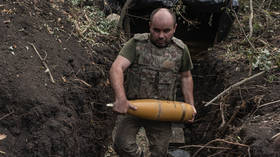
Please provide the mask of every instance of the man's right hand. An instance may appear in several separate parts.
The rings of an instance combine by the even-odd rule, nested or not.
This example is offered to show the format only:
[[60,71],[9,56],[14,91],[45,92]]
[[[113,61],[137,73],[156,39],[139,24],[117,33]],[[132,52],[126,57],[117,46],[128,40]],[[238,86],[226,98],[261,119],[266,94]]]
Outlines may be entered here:
[[115,100],[113,110],[119,113],[126,114],[129,109],[136,110],[137,110],[137,107],[132,105],[132,103],[131,105],[127,99],[116,99],[116,102]]

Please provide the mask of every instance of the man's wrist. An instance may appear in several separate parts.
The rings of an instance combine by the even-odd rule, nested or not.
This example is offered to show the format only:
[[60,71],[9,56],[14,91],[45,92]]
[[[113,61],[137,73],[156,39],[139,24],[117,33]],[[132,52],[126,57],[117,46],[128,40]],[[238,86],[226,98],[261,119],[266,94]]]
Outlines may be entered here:
[[194,102],[189,101],[185,101],[185,103],[187,103],[193,106],[194,106]]
[[124,94],[119,94],[121,93],[115,95],[115,100],[127,100],[126,95]]

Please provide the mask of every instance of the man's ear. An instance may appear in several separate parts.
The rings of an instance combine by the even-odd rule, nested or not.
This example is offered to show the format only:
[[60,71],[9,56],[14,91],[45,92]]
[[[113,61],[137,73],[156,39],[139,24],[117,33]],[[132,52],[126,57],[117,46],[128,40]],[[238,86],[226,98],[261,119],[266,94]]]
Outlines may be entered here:
[[149,27],[151,27],[151,22],[149,22]]
[[174,33],[175,33],[177,26],[177,22],[174,26]]

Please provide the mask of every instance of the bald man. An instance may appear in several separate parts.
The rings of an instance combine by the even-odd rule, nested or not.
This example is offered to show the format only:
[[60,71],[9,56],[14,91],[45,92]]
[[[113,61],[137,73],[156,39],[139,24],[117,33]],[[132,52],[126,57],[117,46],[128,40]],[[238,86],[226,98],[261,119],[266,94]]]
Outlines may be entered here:
[[[128,100],[137,99],[149,99],[176,100],[177,85],[180,80],[185,101],[193,106],[195,118],[196,110],[194,106],[193,89],[193,79],[190,71],[193,67],[189,52],[187,46],[180,40],[173,36],[177,27],[175,14],[167,8],[160,8],[153,11],[150,17],[149,27],[150,33],[136,34],[126,43],[113,63],[110,70],[110,77],[111,83],[115,96],[114,106],[113,110],[119,113],[125,114],[125,116],[118,124],[114,141],[114,150],[122,157],[137,157],[144,156],[142,150],[136,145],[136,135],[141,126],[145,129],[147,137],[149,141],[149,150],[152,157],[163,157],[167,156],[169,142],[171,134],[171,122],[163,122],[140,119],[126,114],[129,109],[137,110],[137,108],[128,102]],[[126,76],[123,75],[126,70]]]

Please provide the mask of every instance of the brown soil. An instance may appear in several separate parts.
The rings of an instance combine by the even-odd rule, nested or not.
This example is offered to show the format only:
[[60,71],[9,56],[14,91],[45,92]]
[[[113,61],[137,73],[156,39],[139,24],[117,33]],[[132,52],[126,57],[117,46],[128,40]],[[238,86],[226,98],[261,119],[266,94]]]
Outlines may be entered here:
[[[279,77],[280,73],[279,69],[274,70],[243,84],[239,87],[232,90],[216,101],[212,104],[206,107],[204,105],[230,86],[248,77],[248,73],[249,69],[244,60],[229,61],[224,56],[225,49],[221,51],[208,51],[199,61],[195,61],[196,69],[194,69],[193,74],[195,87],[194,91],[197,103],[198,116],[194,124],[188,125],[185,134],[187,138],[186,145],[196,145],[201,146],[206,144],[211,141],[212,142],[209,146],[230,148],[228,150],[218,149],[198,149],[202,147],[187,147],[187,149],[197,156],[209,156],[217,153],[217,156],[249,156],[248,150],[251,156],[256,157],[265,157],[272,156],[279,157],[279,145],[276,145],[272,137],[278,133],[280,129],[279,120],[280,116],[279,101],[275,103],[261,107],[264,104],[275,101],[280,99],[279,90],[280,90]],[[267,78],[274,74],[278,78],[272,82],[267,81]],[[224,106],[223,112],[225,123],[222,128],[222,116],[220,105]],[[217,139],[221,139],[226,140],[213,142]],[[215,46],[215,50],[219,50],[219,46]],[[260,72],[255,70],[254,74]],[[221,52],[224,54],[219,54]]]
[[[68,20],[69,16],[74,16],[71,7],[68,3],[61,1],[56,2],[43,0],[27,0],[23,1],[17,0],[10,1],[0,0],[0,50],[1,54],[0,69],[0,134],[6,134],[6,138],[0,141],[0,150],[10,157],[25,156],[45,157],[49,156],[78,157],[86,157],[90,156],[103,157],[108,145],[112,142],[111,136],[116,116],[110,109],[106,108],[104,104],[114,101],[108,78],[108,70],[120,48],[121,42],[114,38],[106,36],[99,36],[94,39],[98,42],[107,43],[100,46],[93,46],[80,39],[73,23]],[[242,39],[238,27],[235,27],[229,39],[206,52],[196,54],[192,54],[195,68],[193,72],[195,87],[194,91],[198,113],[197,118],[194,124],[186,124],[185,130],[187,150],[197,156],[209,156],[217,153],[217,156],[249,156],[248,147],[251,156],[272,156],[279,157],[279,138],[271,138],[280,131],[280,113],[279,102],[261,107],[260,106],[280,99],[280,72],[277,68],[236,88],[208,107],[204,107],[205,102],[210,100],[231,85],[247,77],[249,69],[247,61],[243,57],[238,57],[238,53],[234,56],[227,56],[224,45],[232,43],[241,44],[237,42]],[[273,34],[264,34],[266,40],[279,49],[280,34],[279,29]],[[56,83],[51,82],[50,77],[31,44],[32,43],[45,60]],[[214,149],[198,147],[216,139],[224,139],[208,145],[218,148]],[[222,121],[220,104],[224,105],[223,111],[226,122],[233,120],[221,128]],[[274,80],[268,81],[272,75]],[[256,69],[253,74],[260,72]]]
[[[6,156],[14,157],[19,156],[64,156],[81,157],[90,156],[103,156],[108,142],[110,139],[114,116],[111,111],[104,107],[104,104],[112,101],[112,92],[109,85],[107,72],[110,66],[115,51],[114,47],[109,45],[101,48],[93,47],[89,46],[74,35],[76,33],[72,23],[67,21],[67,17],[70,13],[67,3],[59,4],[61,12],[54,8],[55,4],[44,0],[6,1],[0,0],[0,39],[1,43],[0,48],[1,52],[0,71],[0,109],[0,133],[7,135],[6,139],[0,141],[0,150],[6,152]],[[55,83],[52,83],[46,70],[32,46],[28,43],[33,43],[38,51],[45,60],[53,76]],[[106,41],[108,39],[98,39]]]

